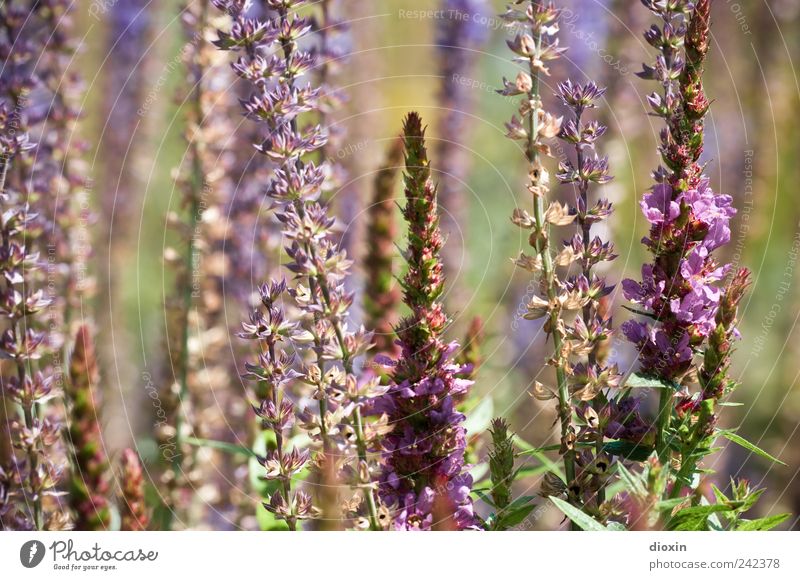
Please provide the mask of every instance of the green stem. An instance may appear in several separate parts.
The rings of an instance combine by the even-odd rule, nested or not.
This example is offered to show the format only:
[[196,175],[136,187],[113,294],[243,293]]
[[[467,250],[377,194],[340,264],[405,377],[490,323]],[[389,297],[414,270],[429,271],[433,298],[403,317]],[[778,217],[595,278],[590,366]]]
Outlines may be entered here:
[[[196,230],[200,222],[201,200],[205,183],[205,174],[202,159],[204,144],[200,125],[203,121],[203,72],[199,53],[202,49],[201,40],[196,40],[194,60],[191,64],[193,71],[193,86],[191,102],[193,121],[199,129],[192,133],[191,147],[192,155],[188,225],[189,238],[187,242],[184,264],[190,270],[184,273],[182,302],[181,339],[180,347],[178,408],[175,417],[175,442],[176,452],[172,459],[171,465],[176,482],[181,474],[183,467],[183,451],[186,445],[185,438],[185,416],[183,408],[184,403],[189,397],[189,343],[191,334],[190,325],[190,314],[193,304],[192,270],[195,266],[195,253],[197,249],[195,242]],[[201,1],[198,23],[198,30],[201,35],[206,29],[208,17],[208,0]],[[192,449],[192,455],[196,455],[196,450]]]
[[[572,415],[568,385],[564,365],[558,359],[562,354],[563,338],[558,327],[560,313],[557,309],[551,308],[550,315],[550,324],[556,358],[556,374],[559,401],[558,410],[561,426],[561,441],[565,442],[572,428]],[[558,296],[555,280],[555,271],[549,245],[549,227],[545,219],[544,194],[540,192],[534,194],[534,218],[538,232],[535,247],[542,260],[542,271],[550,304],[555,304]],[[539,154],[536,144],[539,128],[536,108],[530,112],[528,119],[528,138],[526,154],[533,171],[532,184],[537,187],[546,187],[540,182],[541,174],[539,167]],[[534,65],[534,60],[541,51],[542,39],[535,26],[532,31],[537,53],[529,59],[529,71],[532,83],[528,96],[531,103],[540,103],[539,87],[540,83],[538,68]],[[568,489],[575,482],[575,453],[573,449],[566,449],[563,457]],[[538,8],[541,0],[530,0],[534,11]],[[578,498],[570,497],[574,501]]]
[[659,401],[657,420],[656,444],[656,449],[659,460],[663,465],[669,458],[669,446],[666,440],[666,434],[669,427],[672,413],[672,404],[673,394],[671,390],[667,388],[662,388]]

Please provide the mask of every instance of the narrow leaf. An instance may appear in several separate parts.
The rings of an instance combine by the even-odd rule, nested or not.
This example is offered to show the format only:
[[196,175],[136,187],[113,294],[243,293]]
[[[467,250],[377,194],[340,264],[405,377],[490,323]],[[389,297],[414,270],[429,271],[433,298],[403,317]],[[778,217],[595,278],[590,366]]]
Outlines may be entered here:
[[550,499],[570,520],[583,530],[588,531],[608,531],[607,528],[582,511],[563,500],[551,496]]
[[736,531],[764,531],[769,530],[779,525],[789,518],[791,514],[786,513],[773,516],[766,517],[754,520],[746,520],[740,521],[739,525],[736,527]]
[[667,525],[667,530],[672,531],[702,531],[708,529],[708,519],[712,514],[732,511],[731,506],[726,504],[712,504],[714,505],[697,506],[689,507],[681,510],[673,516]]
[[618,473],[628,489],[630,491],[640,498],[644,498],[648,495],[647,491],[643,483],[639,477],[631,472],[620,462],[616,464]]
[[787,464],[771,455],[745,439],[742,437],[730,431],[723,430],[718,433],[729,440],[754,453],[775,463],[786,466]]
[[506,509],[501,514],[498,521],[498,527],[505,528],[509,528],[517,525],[521,523],[535,507],[534,503],[529,505],[525,505],[514,509]]
[[666,388],[678,391],[679,387],[675,382],[663,379],[657,377],[653,377],[638,373],[632,373],[628,378],[624,386],[627,388]]

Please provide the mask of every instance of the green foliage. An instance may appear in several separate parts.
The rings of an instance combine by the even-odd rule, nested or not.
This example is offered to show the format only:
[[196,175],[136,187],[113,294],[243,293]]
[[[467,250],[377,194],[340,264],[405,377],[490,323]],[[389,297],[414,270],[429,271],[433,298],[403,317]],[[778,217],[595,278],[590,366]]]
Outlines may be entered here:
[[740,520],[735,529],[737,531],[767,531],[779,525],[788,519],[791,514],[787,513],[761,518],[754,520]]
[[587,531],[614,531],[618,530],[618,526],[608,527],[603,525],[587,514],[567,502],[551,495],[550,499],[556,506],[561,511],[574,523],[581,529]]
[[774,463],[784,466],[787,464],[776,458],[747,440],[731,431],[727,430],[720,430],[718,434],[759,456],[769,460]]
[[672,381],[656,377],[653,377],[638,373],[631,373],[627,379],[624,385],[625,388],[666,388],[678,391],[681,386]]

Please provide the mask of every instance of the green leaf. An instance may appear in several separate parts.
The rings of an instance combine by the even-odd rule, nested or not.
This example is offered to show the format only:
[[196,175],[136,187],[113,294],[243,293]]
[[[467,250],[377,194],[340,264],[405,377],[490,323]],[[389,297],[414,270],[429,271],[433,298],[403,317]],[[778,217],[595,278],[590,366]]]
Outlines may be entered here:
[[655,449],[649,446],[637,444],[628,441],[618,440],[606,443],[603,448],[606,452],[612,455],[635,461],[644,461],[648,459]]
[[550,499],[570,520],[583,530],[588,531],[608,531],[607,528],[582,511],[563,500],[556,497],[551,496]]
[[487,396],[482,399],[478,405],[467,413],[467,417],[463,424],[468,437],[482,433],[488,429],[491,423],[494,410],[493,401],[491,397]]
[[513,440],[514,444],[525,454],[533,456],[542,463],[546,470],[555,474],[564,479],[564,476],[560,466],[535,447],[521,439],[519,436],[515,436]]
[[719,503],[728,502],[729,498],[713,483],[711,486],[717,502]]
[[660,501],[655,504],[655,509],[662,512],[668,512],[687,500],[685,496],[676,498]]
[[510,507],[502,511],[496,525],[499,528],[511,528],[521,523],[531,512],[536,507],[534,504],[530,504],[511,509]]
[[735,529],[738,531],[764,531],[769,530],[779,525],[789,518],[791,514],[786,513],[773,516],[766,517],[754,520],[742,520]]
[[537,496],[521,496],[513,500],[509,505],[507,509],[515,509],[522,506],[528,505],[532,502],[537,499]]
[[648,493],[646,488],[640,477],[630,472],[621,462],[616,464],[618,472],[627,489],[638,497],[643,498],[647,497]]
[[719,434],[731,441],[752,452],[775,463],[786,466],[787,464],[771,455],[745,439],[731,431],[725,430],[720,430]]
[[481,490],[474,489],[472,492],[475,495],[481,500],[488,505],[494,508],[495,507],[491,496],[485,493]]
[[679,390],[679,386],[674,381],[653,377],[638,373],[632,373],[628,378],[624,386],[626,388],[666,388],[674,390]]
[[703,531],[708,530],[708,521],[710,516],[715,513],[732,512],[732,507],[727,504],[712,504],[714,505],[697,506],[689,507],[681,510],[673,516],[667,524],[667,530],[672,531]]

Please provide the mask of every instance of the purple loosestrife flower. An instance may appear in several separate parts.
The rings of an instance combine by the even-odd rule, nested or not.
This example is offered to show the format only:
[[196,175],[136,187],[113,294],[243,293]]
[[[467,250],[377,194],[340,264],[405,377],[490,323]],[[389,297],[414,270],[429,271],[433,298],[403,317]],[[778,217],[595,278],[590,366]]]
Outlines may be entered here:
[[38,363],[47,353],[46,334],[39,329],[37,316],[43,313],[49,302],[42,291],[36,289],[36,275],[41,265],[39,254],[31,246],[32,241],[25,239],[26,229],[36,218],[18,192],[8,188],[7,176],[14,168],[13,164],[27,148],[26,139],[10,131],[11,119],[5,104],[0,102],[0,141],[4,150],[0,153],[0,202],[3,217],[0,226],[0,269],[4,282],[0,297],[0,315],[5,321],[0,339],[0,350],[3,358],[14,362],[15,374],[0,376],[0,383],[6,400],[14,403],[19,416],[15,418],[7,411],[10,440],[15,450],[5,471],[13,474],[14,485],[8,493],[16,508],[11,514],[11,520],[25,529],[58,529],[56,513],[45,513],[44,498],[54,494],[64,468],[58,461],[59,425],[47,414],[49,401],[59,395],[51,370],[44,365],[44,372],[37,371]]
[[[626,337],[638,347],[642,373],[680,383],[690,382],[695,350],[700,350],[718,325],[717,318],[722,292],[717,284],[728,275],[730,267],[716,262],[711,252],[730,241],[729,222],[735,213],[730,196],[713,192],[699,162],[703,147],[703,121],[709,102],[703,90],[702,73],[709,42],[709,0],[700,0],[695,3],[646,0],[645,5],[662,19],[662,26],[653,25],[645,34],[646,40],[659,51],[655,64],[645,65],[641,77],[660,82],[663,92],[650,95],[649,100],[656,115],[664,119],[666,127],[661,133],[660,150],[664,164],[653,173],[656,184],[641,202],[642,210],[651,226],[649,236],[642,241],[653,254],[653,262],[642,267],[642,282],[625,280],[622,287],[626,298],[641,306],[652,322],[628,321],[622,326]],[[662,461],[668,457],[666,435],[674,405],[670,389],[662,389],[656,444]]]
[[145,484],[142,466],[138,455],[131,449],[125,449],[122,453],[120,461],[120,487],[119,508],[121,521],[120,526],[121,531],[147,531],[150,521],[150,515],[145,500]]
[[99,374],[93,338],[89,326],[81,325],[76,333],[73,350],[69,365],[69,380],[66,392],[70,405],[70,416],[69,433],[72,452],[73,471],[71,475],[69,500],[74,516],[75,528],[79,530],[109,530],[111,515],[108,501],[109,485],[108,478],[109,464],[106,456],[98,414]]
[[[521,208],[514,209],[512,223],[529,232],[529,242],[535,253],[531,255],[521,253],[515,263],[538,278],[540,293],[530,298],[524,318],[531,320],[544,318],[544,331],[552,336],[554,353],[547,363],[555,368],[557,386],[554,391],[536,383],[533,396],[540,399],[557,399],[561,436],[560,452],[563,456],[570,502],[579,503],[576,475],[575,429],[569,379],[572,372],[569,356],[571,350],[563,315],[582,310],[589,300],[590,288],[587,284],[568,284],[557,278],[556,265],[568,265],[575,260],[575,253],[568,245],[555,256],[550,241],[552,226],[565,226],[575,221],[576,215],[557,202],[546,205],[549,188],[549,175],[541,160],[552,154],[546,141],[561,133],[562,121],[544,110],[540,94],[540,75],[549,75],[547,63],[558,58],[564,51],[556,37],[558,12],[552,3],[532,0],[528,2],[516,1],[502,16],[508,26],[518,31],[514,39],[506,43],[516,56],[514,60],[524,67],[512,82],[504,78],[504,88],[499,92],[505,96],[520,96],[519,117],[515,115],[506,125],[508,138],[523,142],[529,166],[528,191],[532,194],[533,215]],[[595,162],[584,175],[577,174],[569,178],[604,175],[604,167]],[[563,180],[571,176],[563,167],[559,177]],[[594,385],[602,385],[597,378],[590,381]],[[590,395],[594,388],[585,392]]]
[[411,310],[411,315],[402,320],[396,328],[402,354],[394,367],[388,392],[376,402],[376,410],[386,413],[393,428],[383,441],[384,470],[381,477],[380,494],[384,503],[395,511],[394,525],[396,529],[467,529],[476,525],[470,494],[472,479],[464,470],[464,451],[466,447],[464,415],[455,410],[456,398],[464,396],[471,382],[457,377],[464,370],[451,359],[458,345],[443,343],[442,335],[448,320],[440,302],[444,286],[443,266],[440,257],[443,240],[439,227],[439,218],[435,187],[432,181],[421,119],[416,113],[410,113],[404,122],[406,204],[403,213],[409,227],[409,240],[406,252],[408,271],[403,281],[404,301]]
[[[302,329],[294,339],[295,346],[312,360],[304,360],[303,381],[313,389],[312,399],[319,402],[317,410],[307,405],[299,414],[302,425],[322,447],[314,460],[324,474],[330,474],[332,479],[348,478],[362,496],[371,529],[379,529],[377,506],[373,493],[367,451],[372,432],[368,431],[362,417],[362,409],[376,381],[360,381],[355,373],[355,359],[368,349],[371,336],[364,329],[352,330],[348,327],[349,311],[353,298],[344,285],[351,263],[336,244],[336,221],[319,201],[331,172],[327,162],[316,163],[307,157],[321,151],[328,139],[328,128],[319,124],[302,125],[306,114],[319,113],[322,98],[330,93],[308,83],[302,84],[302,77],[315,66],[315,55],[299,48],[299,42],[312,28],[311,22],[296,14],[297,9],[306,4],[305,0],[267,0],[275,16],[267,20],[248,16],[249,0],[214,0],[215,5],[229,14],[234,21],[230,32],[220,32],[216,47],[240,53],[233,70],[252,84],[253,93],[242,102],[246,117],[263,124],[266,133],[255,147],[277,166],[265,192],[274,205],[275,216],[283,226],[289,260],[286,269],[294,275],[294,284],[287,290],[300,314],[299,323]],[[299,490],[292,499],[276,491],[266,507],[280,515],[295,518],[311,512],[309,498]],[[272,369],[281,355],[276,352],[262,358],[262,365]],[[265,308],[274,309],[274,299],[270,298]],[[355,467],[343,464],[350,458],[355,459]],[[264,315],[254,314],[254,320],[263,319]],[[265,336],[250,336],[264,342]]]
[[373,198],[368,210],[368,219],[366,240],[367,248],[363,261],[365,276],[364,302],[365,326],[374,333],[375,345],[373,353],[391,356],[398,354],[394,336],[394,328],[399,318],[397,310],[400,302],[400,293],[395,283],[394,277],[395,245],[398,234],[395,216],[395,201],[394,197],[398,174],[403,154],[403,144],[399,139],[391,144],[384,165],[377,171],[373,184]]
[[606,365],[602,359],[602,346],[612,338],[612,321],[605,313],[601,300],[613,290],[603,276],[596,273],[596,268],[616,258],[612,244],[593,234],[592,226],[605,221],[612,212],[611,203],[602,197],[590,203],[590,189],[607,183],[612,179],[608,172],[608,159],[597,157],[596,142],[606,131],[606,127],[596,122],[585,120],[585,112],[596,107],[596,102],[606,91],[590,81],[582,85],[568,80],[558,86],[558,94],[562,102],[571,112],[571,117],[562,127],[559,136],[566,144],[573,147],[574,155],[561,162],[557,178],[563,185],[573,185],[576,203],[569,213],[575,216],[577,228],[575,235],[564,243],[565,252],[559,255],[559,265],[569,265],[574,261],[580,268],[580,273],[566,281],[566,287],[577,290],[584,306],[573,324],[566,327],[573,357],[584,360],[571,368],[570,385],[570,396],[579,401],[579,414],[588,419],[582,422],[576,435],[577,441],[594,442],[594,452],[586,451],[578,457],[580,469],[574,491],[586,501],[593,498],[599,509],[605,498],[604,487],[609,461],[603,450],[605,433],[596,419],[608,403],[606,392],[619,384],[620,376],[615,365]]
[[[465,195],[464,183],[468,176],[469,155],[466,149],[470,126],[469,122],[476,98],[474,89],[470,86],[480,51],[489,36],[488,18],[490,6],[488,0],[442,0],[439,7],[444,17],[437,19],[436,42],[438,57],[438,68],[441,79],[439,90],[439,104],[443,112],[439,124],[440,138],[436,141],[435,155],[441,178],[439,184],[439,201],[444,210],[442,214],[442,230],[449,239],[442,253],[446,276],[454,280],[459,269],[463,267],[464,254],[460,240],[462,236],[458,229],[466,226],[469,201]],[[451,289],[449,301],[460,303],[461,285],[457,284]]]

